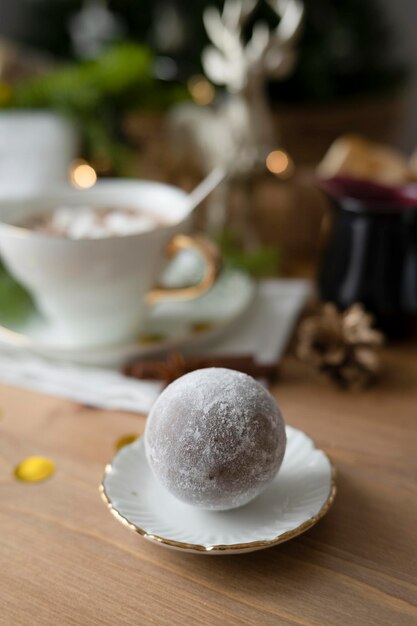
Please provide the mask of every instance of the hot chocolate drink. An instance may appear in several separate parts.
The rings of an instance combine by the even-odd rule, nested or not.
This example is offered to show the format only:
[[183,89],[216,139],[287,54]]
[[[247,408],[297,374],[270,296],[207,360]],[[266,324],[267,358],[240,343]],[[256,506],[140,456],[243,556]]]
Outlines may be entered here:
[[158,217],[143,210],[123,207],[60,206],[51,211],[34,215],[21,222],[21,226],[40,233],[73,239],[92,239],[127,235],[150,231],[167,223]]

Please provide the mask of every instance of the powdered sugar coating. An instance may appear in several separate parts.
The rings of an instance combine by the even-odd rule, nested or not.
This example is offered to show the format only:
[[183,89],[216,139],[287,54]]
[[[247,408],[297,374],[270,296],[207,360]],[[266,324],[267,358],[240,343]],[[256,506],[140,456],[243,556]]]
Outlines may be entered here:
[[273,398],[263,386],[246,374],[223,368],[208,368],[195,371],[179,378],[164,390],[154,405],[148,417],[145,435],[145,443],[148,460],[156,477],[164,487],[180,500],[205,509],[222,510],[238,507],[250,501],[264,489],[276,474],[282,462],[286,444],[285,425],[280,412]]

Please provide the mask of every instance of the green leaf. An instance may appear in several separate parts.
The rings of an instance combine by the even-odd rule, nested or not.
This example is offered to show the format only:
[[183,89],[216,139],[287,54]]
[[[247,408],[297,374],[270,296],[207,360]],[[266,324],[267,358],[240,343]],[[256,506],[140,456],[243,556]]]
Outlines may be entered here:
[[17,323],[23,320],[32,308],[32,302],[31,298],[24,288],[21,286],[8,274],[3,265],[0,264],[0,319],[2,323]]
[[225,264],[231,267],[245,271],[254,277],[259,278],[272,275],[276,275],[279,269],[280,255],[278,248],[270,246],[260,246],[254,250],[246,251],[242,249],[235,234],[230,231],[224,231],[218,236],[216,240],[222,254]]

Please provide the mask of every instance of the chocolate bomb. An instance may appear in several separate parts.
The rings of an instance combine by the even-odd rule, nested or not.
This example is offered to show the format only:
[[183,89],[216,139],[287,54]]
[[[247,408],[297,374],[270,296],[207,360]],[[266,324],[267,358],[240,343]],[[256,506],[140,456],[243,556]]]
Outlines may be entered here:
[[162,393],[154,405],[149,415],[145,433],[145,442],[147,457],[156,478],[170,493],[183,502],[208,510],[223,510],[235,508],[247,503],[258,495],[275,476],[282,462],[286,445],[285,423],[273,398],[263,386],[251,377],[243,373],[223,368],[207,368],[188,373],[169,385]]

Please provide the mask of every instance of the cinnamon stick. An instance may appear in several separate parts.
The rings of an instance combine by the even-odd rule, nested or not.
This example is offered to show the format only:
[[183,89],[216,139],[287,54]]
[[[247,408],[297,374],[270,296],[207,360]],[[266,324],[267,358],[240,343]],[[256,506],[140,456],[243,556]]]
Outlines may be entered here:
[[187,357],[177,352],[172,352],[165,360],[135,360],[127,364],[123,370],[126,375],[136,378],[148,380],[162,380],[168,384],[177,378],[189,372],[199,369],[213,367],[222,367],[239,371],[257,378],[263,378],[271,383],[276,381],[278,374],[278,364],[258,364],[251,355],[230,355]]

